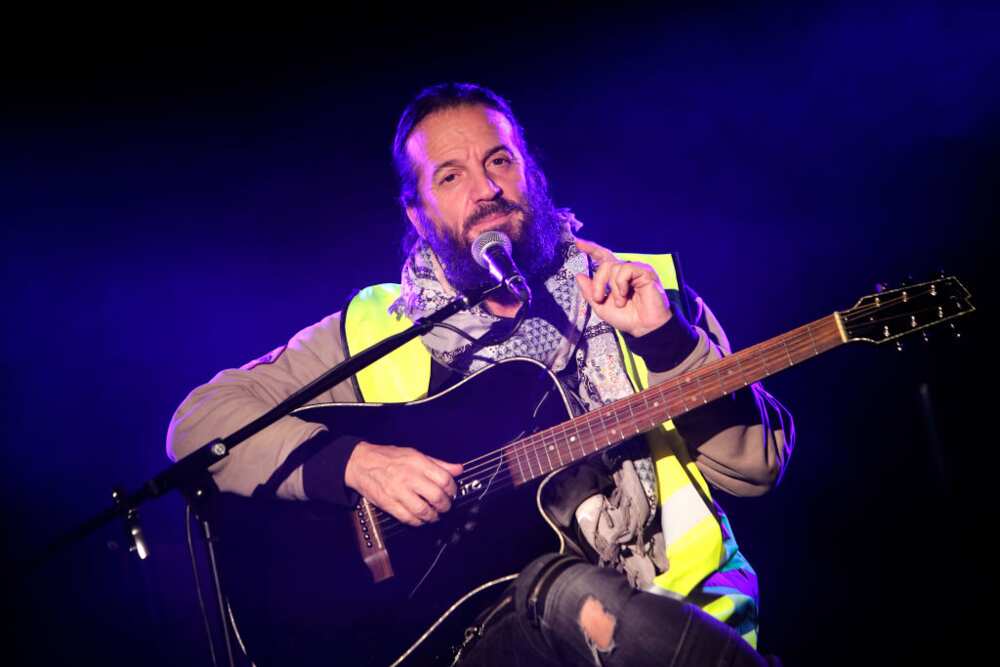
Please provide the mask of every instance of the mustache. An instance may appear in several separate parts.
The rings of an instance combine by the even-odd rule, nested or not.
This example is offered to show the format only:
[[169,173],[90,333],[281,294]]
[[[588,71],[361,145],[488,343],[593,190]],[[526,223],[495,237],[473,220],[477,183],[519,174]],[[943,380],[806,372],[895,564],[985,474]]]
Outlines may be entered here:
[[523,207],[507,199],[502,197],[490,202],[469,216],[464,223],[462,232],[466,233],[476,224],[482,220],[494,214],[504,214],[516,211],[525,212]]

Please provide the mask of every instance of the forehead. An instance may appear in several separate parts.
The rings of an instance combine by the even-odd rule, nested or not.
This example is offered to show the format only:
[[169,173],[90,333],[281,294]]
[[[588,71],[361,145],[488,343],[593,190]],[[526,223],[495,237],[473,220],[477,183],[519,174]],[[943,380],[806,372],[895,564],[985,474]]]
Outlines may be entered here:
[[423,119],[414,129],[406,144],[407,152],[414,163],[438,163],[446,160],[475,157],[472,153],[489,149],[502,144],[514,149],[515,145],[514,130],[507,118],[500,112],[481,106],[462,106],[434,112]]

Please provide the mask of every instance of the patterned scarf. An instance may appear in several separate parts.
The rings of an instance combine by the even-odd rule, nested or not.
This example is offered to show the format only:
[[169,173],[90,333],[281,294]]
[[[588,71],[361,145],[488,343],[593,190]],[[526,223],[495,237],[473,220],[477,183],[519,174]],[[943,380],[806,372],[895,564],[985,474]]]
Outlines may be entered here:
[[[570,212],[562,211],[563,230],[556,254],[563,260],[561,266],[544,282],[545,294],[537,294],[517,331],[510,335],[510,329],[517,320],[495,316],[482,304],[452,316],[447,322],[479,341],[476,345],[449,329],[437,327],[421,339],[438,362],[464,374],[475,372],[497,361],[513,357],[529,357],[545,365],[556,374],[564,370],[575,353],[581,398],[588,411],[633,393],[623,366],[613,329],[596,316],[582,297],[574,277],[578,273],[590,273],[588,257],[576,248],[571,229],[579,224]],[[447,281],[436,255],[424,241],[420,239],[415,245],[403,266],[400,297],[390,308],[390,312],[401,313],[414,320],[435,311],[456,298],[457,294]]]

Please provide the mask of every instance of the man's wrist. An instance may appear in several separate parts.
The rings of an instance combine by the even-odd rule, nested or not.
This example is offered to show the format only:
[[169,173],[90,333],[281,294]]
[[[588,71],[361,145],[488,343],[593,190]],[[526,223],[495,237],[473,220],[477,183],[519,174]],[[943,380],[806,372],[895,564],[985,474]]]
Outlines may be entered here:
[[357,502],[358,494],[346,484],[345,473],[348,461],[355,447],[362,439],[352,435],[343,435],[335,436],[323,434],[316,437],[325,437],[330,440],[303,465],[303,486],[306,496],[311,500],[320,500],[347,507],[351,506]]
[[639,337],[623,332],[623,337],[630,350],[641,357],[650,371],[655,372],[669,371],[678,365],[693,352],[698,342],[698,333],[679,312],[674,311],[669,319],[661,326]]

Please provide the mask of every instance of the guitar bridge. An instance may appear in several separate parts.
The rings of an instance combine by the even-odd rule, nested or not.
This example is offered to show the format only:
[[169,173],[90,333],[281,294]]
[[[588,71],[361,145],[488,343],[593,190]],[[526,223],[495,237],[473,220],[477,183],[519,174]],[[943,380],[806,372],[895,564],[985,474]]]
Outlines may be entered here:
[[389,555],[384,543],[381,529],[375,516],[374,507],[367,499],[362,497],[351,513],[352,522],[358,547],[363,560],[373,576],[373,581],[377,583],[391,578],[394,574]]

